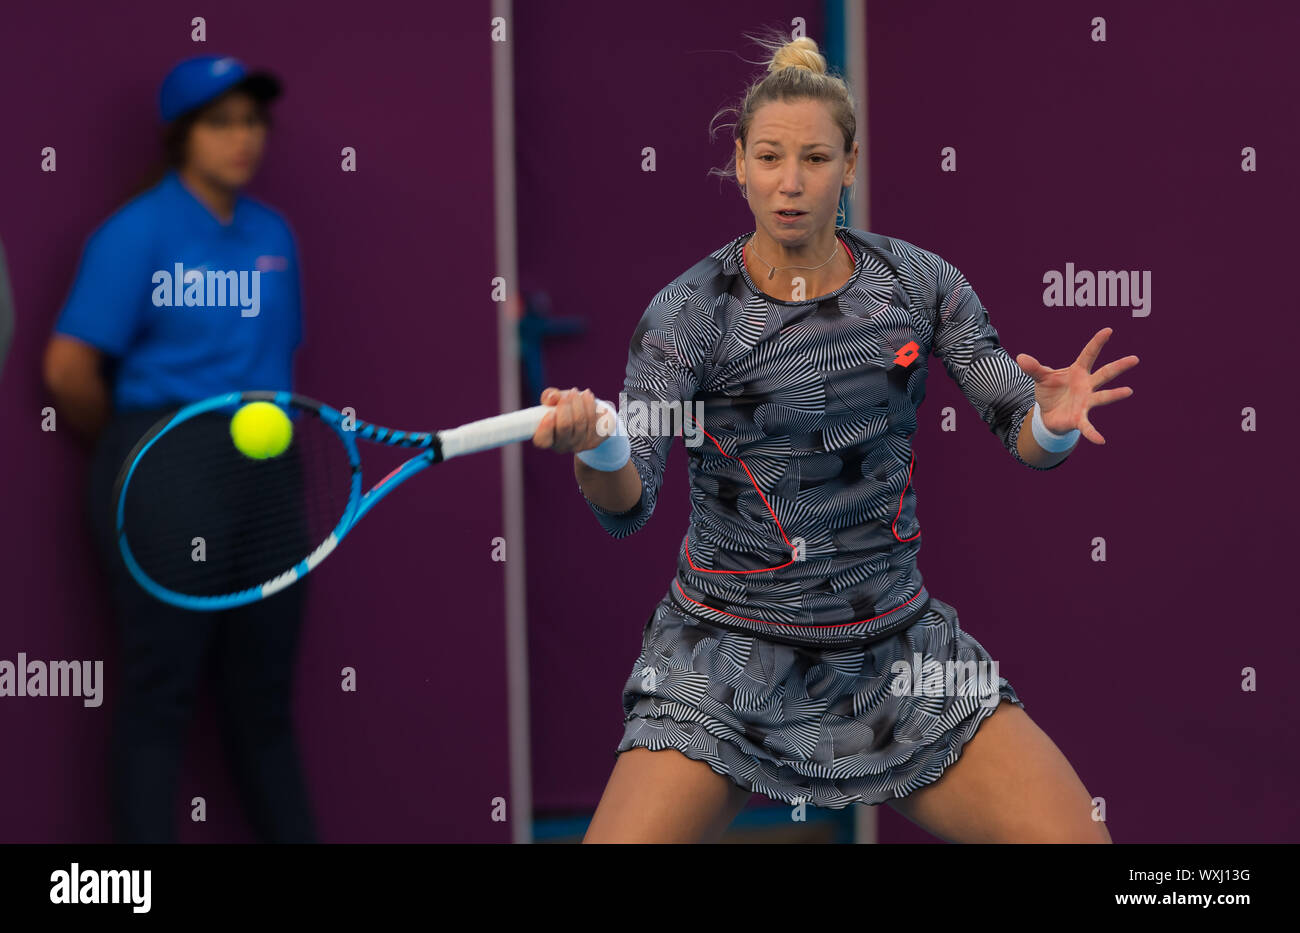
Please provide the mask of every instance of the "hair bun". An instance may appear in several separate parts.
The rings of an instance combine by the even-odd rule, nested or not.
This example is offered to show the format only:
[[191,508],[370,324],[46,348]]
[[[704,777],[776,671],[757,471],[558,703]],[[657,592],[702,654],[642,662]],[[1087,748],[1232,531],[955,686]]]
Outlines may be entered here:
[[827,70],[827,61],[819,51],[818,45],[811,37],[801,36],[787,43],[776,51],[768,68],[769,73],[792,67],[805,68],[819,74],[825,74]]

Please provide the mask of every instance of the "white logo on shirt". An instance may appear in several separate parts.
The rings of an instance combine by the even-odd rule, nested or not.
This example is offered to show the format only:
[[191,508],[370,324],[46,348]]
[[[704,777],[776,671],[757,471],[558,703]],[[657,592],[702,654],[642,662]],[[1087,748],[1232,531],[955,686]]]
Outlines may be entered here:
[[254,264],[256,269],[260,271],[282,271],[286,269],[288,265],[288,261],[285,256],[277,255],[263,255],[257,257]]

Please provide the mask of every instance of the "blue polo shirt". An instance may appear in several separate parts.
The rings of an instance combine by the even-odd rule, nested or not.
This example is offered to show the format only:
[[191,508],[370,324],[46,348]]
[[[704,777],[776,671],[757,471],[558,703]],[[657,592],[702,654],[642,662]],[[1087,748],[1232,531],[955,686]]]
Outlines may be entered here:
[[116,410],[166,407],[236,390],[291,390],[292,356],[302,337],[298,254],[292,232],[279,212],[246,196],[238,196],[231,223],[223,224],[191,193],[173,169],[159,183],[122,206],[91,235],[85,246],[76,278],[54,330],[92,345],[118,361],[111,395]]

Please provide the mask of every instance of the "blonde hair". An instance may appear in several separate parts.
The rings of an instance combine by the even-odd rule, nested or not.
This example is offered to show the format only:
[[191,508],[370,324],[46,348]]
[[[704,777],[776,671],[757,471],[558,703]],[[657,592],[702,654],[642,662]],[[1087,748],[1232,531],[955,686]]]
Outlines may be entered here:
[[[765,104],[776,101],[813,100],[822,102],[828,107],[832,120],[843,134],[845,155],[851,154],[856,131],[855,100],[845,80],[828,69],[827,61],[812,38],[804,36],[793,39],[778,31],[764,36],[748,36],[770,53],[767,65],[767,74],[751,83],[738,107],[725,108],[714,115],[714,120],[725,113],[736,113],[733,138],[739,141],[743,150],[746,146],[750,127],[757,111]],[[733,154],[725,169],[713,169],[708,173],[736,179],[736,157],[733,146]],[[710,122],[710,137],[716,136]]]

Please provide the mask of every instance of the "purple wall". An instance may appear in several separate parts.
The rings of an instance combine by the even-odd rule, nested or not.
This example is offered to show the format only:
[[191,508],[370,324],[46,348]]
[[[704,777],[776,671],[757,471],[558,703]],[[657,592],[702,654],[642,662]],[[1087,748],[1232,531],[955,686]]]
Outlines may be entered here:
[[[983,643],[1094,794],[1105,797],[1116,842],[1273,842],[1294,839],[1300,821],[1290,800],[1298,713],[1279,688],[1298,641],[1292,607],[1272,599],[1271,582],[1285,579],[1297,502],[1284,482],[1293,389],[1285,367],[1254,362],[1255,345],[1290,347],[1300,335],[1286,291],[1255,270],[1287,269],[1297,194],[1285,164],[1296,143],[1295,123],[1277,118],[1296,90],[1289,49],[1300,15],[1281,4],[1236,8],[1131,4],[1107,13],[1108,42],[1089,41],[1094,7],[1078,3],[969,5],[949,1],[869,5],[871,228],[938,252],[967,274],[1009,349],[1064,367],[1101,326],[1116,328],[1101,362],[1137,353],[1133,399],[1093,413],[1107,446],[1083,443],[1063,468],[1043,475],[1016,465],[936,365],[916,444],[926,583]],[[219,50],[277,70],[286,82],[266,163],[251,192],[284,211],[300,239],[307,337],[298,359],[299,390],[397,427],[438,427],[496,407],[488,3],[314,6],[312,14],[238,1],[209,16],[207,46],[189,43],[189,14],[157,0],[112,10],[90,3],[14,8],[0,36],[0,83],[11,90],[0,162],[0,234],[9,256],[19,322],[0,390],[0,420],[10,445],[0,475],[12,490],[0,543],[0,658],[105,659],[109,699],[97,710],[68,699],[0,698],[0,743],[24,756],[0,771],[0,841],[105,841],[104,755],[115,680],[104,595],[83,524],[84,455],[68,432],[41,433],[40,354],[87,237],[152,160],[156,83],[174,61]],[[649,16],[577,0],[517,5],[515,21],[521,287],[550,293],[556,314],[586,316],[588,333],[549,342],[549,382],[618,396],[631,331],[654,293],[702,256],[754,224],[737,191],[706,172],[729,157],[727,132],[709,142],[708,119],[740,96],[758,53],[740,33],[802,17],[821,42],[823,4],[750,3],[743,10],[666,0]],[[449,463],[438,481],[416,481],[369,517],[317,577],[299,665],[296,712],[312,796],[326,841],[507,841],[508,828],[487,818],[490,797],[508,794],[500,568],[487,555],[501,524],[497,457]],[[648,612],[667,588],[688,514],[684,456],[673,452],[655,519],[636,537],[612,543],[581,503],[569,459],[526,448],[535,804],[542,810],[591,809],[601,794],[621,731],[620,693]],[[187,842],[250,839],[228,783],[206,705],[194,732],[180,797],[207,796],[210,822],[182,827]],[[1080,269],[1150,270],[1153,311],[1044,307],[1042,275],[1070,262]],[[881,806],[882,841],[927,841],[930,837]],[[358,147],[360,173],[338,172],[342,146]],[[340,693],[339,668],[358,668],[360,693]],[[39,151],[58,147],[59,173],[39,172]],[[1240,172],[1242,147],[1259,150],[1260,171]],[[1259,692],[1240,691],[1242,667],[1259,670]],[[658,172],[640,171],[642,147],[656,147]],[[957,148],[958,172],[938,170],[945,146]],[[1239,430],[1245,406],[1259,411],[1259,431]],[[956,408],[959,431],[938,430],[944,407]],[[1108,560],[1092,561],[1093,538],[1106,538]],[[446,609],[427,609],[436,581]],[[617,289],[626,307],[599,299]]]
[[[107,7],[100,3],[29,5],[8,10],[0,37],[0,86],[7,88],[5,145],[0,146],[0,234],[8,253],[18,314],[16,339],[0,390],[0,413],[10,454],[0,468],[10,495],[0,542],[0,581],[6,594],[0,633],[0,658],[104,659],[108,686],[104,707],[86,710],[75,698],[0,698],[0,734],[8,765],[0,771],[0,841],[102,841],[108,838],[104,765],[116,666],[105,600],[82,519],[87,459],[68,431],[41,433],[40,354],[73,275],[83,242],[155,158],[156,86],[173,62],[193,54],[227,53],[278,72],[285,84],[263,169],[249,192],[283,211],[300,240],[306,337],[297,359],[298,390],[380,423],[409,428],[444,427],[497,411],[496,310],[488,290],[494,270],[488,3],[319,5],[310,9],[231,1],[208,13],[207,45],[189,42],[189,12],[162,1]],[[369,516],[311,582],[313,589],[298,667],[296,714],[309,786],[325,841],[508,841],[508,827],[489,818],[490,797],[508,794],[501,588],[489,541],[501,531],[499,457],[447,463],[436,480],[414,481]],[[182,826],[187,842],[251,839],[232,793],[207,707],[194,730],[180,797],[207,796],[210,821]],[[345,175],[338,167],[342,146],[357,147],[359,172]],[[39,172],[40,149],[57,146],[58,173]],[[358,693],[340,691],[342,667],[358,669]]]
[[[1129,4],[1108,12],[1082,3],[871,3],[868,8],[872,229],[938,252],[968,275],[1012,355],[1027,351],[1049,366],[1067,367],[1099,328],[1115,328],[1101,364],[1134,352],[1143,362],[1110,386],[1133,385],[1133,399],[1092,412],[1107,445],[1083,442],[1067,464],[1048,474],[1021,468],[993,438],[941,367],[935,366],[916,444],[926,583],[996,657],[1035,720],[1063,750],[1091,792],[1106,799],[1112,836],[1119,842],[1273,842],[1293,839],[1300,825],[1292,799],[1297,713],[1283,691],[1285,661],[1299,648],[1294,609],[1276,600],[1271,583],[1286,579],[1294,549],[1283,546],[1297,517],[1289,476],[1292,381],[1286,368],[1254,361],[1255,346],[1291,347],[1300,329],[1287,290],[1256,270],[1288,269],[1297,192],[1287,163],[1297,141],[1294,123],[1277,118],[1297,88],[1289,54],[1298,14],[1280,4],[1239,8],[1228,18],[1214,5]],[[672,1],[646,21],[522,12],[519,63],[520,214],[524,287],[549,291],[558,313],[586,315],[590,334],[552,343],[550,383],[618,395],[631,330],[657,290],[704,255],[754,224],[738,194],[704,173],[727,158],[729,142],[709,143],[705,130],[715,109],[736,99],[754,71],[724,49],[757,58],[739,33],[810,12],[787,3],[748,4],[743,12]],[[529,536],[536,800],[539,807],[588,808],[599,798],[621,730],[620,688],[636,656],[642,623],[668,584],[688,513],[684,456],[674,450],[655,518],[634,538],[612,543],[586,511],[566,458],[528,452]],[[1127,309],[1045,307],[1042,276],[1069,263],[1088,270],[1150,270],[1152,313],[1137,319]],[[933,838],[881,806],[881,841],[924,841]],[[558,44],[583,50],[586,66],[543,76]],[[1091,17],[1107,15],[1109,42],[1090,42]],[[1260,172],[1240,171],[1242,147],[1258,148]],[[657,147],[658,172],[640,171],[641,147]],[[940,172],[940,149],[957,148],[958,172]],[[1259,692],[1241,691],[1242,667],[1259,670]],[[1241,409],[1259,411],[1259,431],[1241,432]],[[938,430],[944,407],[956,408],[959,431]],[[1093,538],[1105,538],[1108,560],[1092,561]],[[615,286],[628,302],[613,307],[599,298]]]

